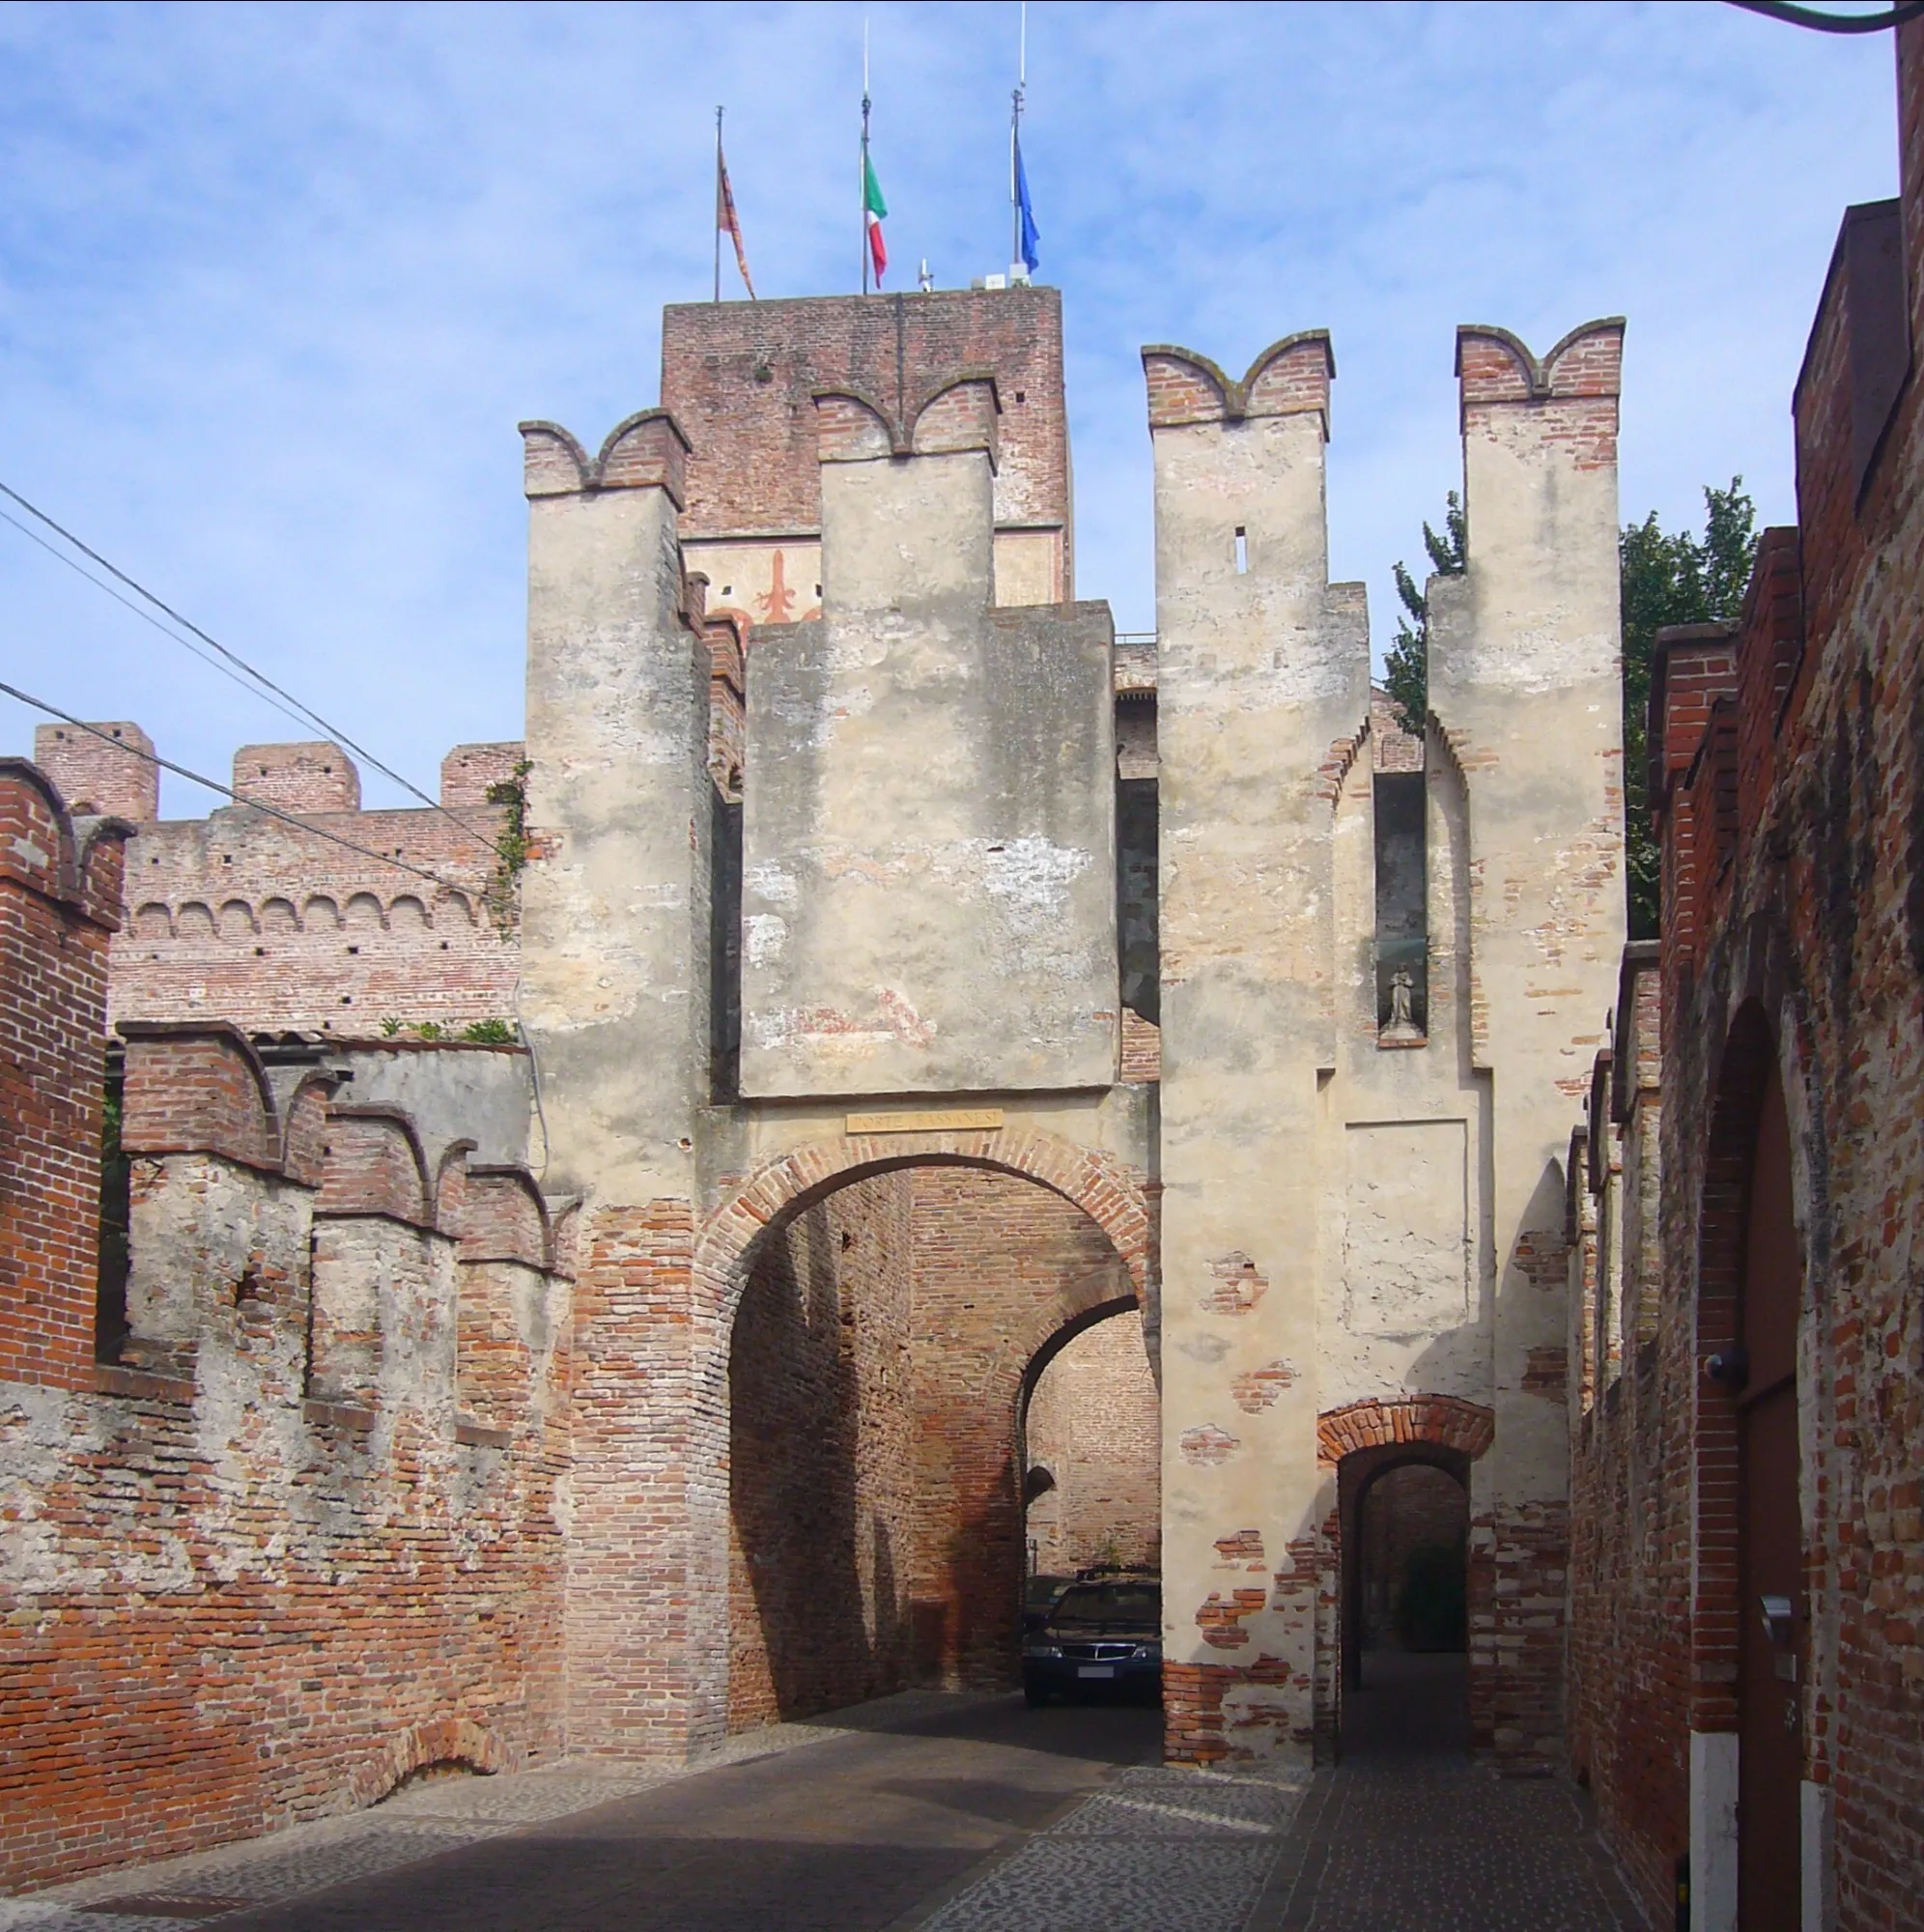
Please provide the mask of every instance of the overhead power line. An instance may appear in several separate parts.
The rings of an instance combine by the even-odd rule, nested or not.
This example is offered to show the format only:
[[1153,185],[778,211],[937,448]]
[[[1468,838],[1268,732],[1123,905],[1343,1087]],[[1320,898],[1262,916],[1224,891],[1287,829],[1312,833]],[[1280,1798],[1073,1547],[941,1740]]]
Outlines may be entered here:
[[[16,491],[0,480],[0,493],[113,578],[226,661],[213,666],[298,724],[324,732],[425,805],[450,820],[479,843],[493,849],[495,841],[409,781],[337,726],[174,608]],[[80,576],[205,662],[212,663],[202,650],[141,609],[2,511],[0,518],[74,570]],[[242,683],[236,670],[254,682]]]
[[144,752],[65,711],[12,685],[0,681],[0,692],[37,710],[86,732],[128,755],[136,757],[218,793],[231,800],[377,863],[399,869],[466,896],[477,890],[471,883],[457,882],[395,856],[369,848],[280,809],[241,795],[229,786],[153,753]]
[[5,522],[62,564],[119,603],[134,616],[191,652],[250,696],[262,699],[303,729],[311,728],[311,721],[272,696],[261,691],[239,672],[176,633],[142,606],[87,571],[84,566],[8,512],[0,509],[0,522]]
[[1764,16],[1821,32],[1843,35],[1866,34],[1898,27],[1924,14],[1924,0],[1904,0],[1878,13],[1843,14],[1788,0],[1731,0],[1731,4]]

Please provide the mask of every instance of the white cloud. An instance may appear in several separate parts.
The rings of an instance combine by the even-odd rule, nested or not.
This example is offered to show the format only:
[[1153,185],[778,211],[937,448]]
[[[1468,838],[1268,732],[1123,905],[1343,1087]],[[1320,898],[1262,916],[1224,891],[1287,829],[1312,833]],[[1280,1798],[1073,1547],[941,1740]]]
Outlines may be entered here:
[[[766,295],[852,289],[861,242],[853,175],[862,11],[853,7],[15,7],[1,11],[0,472],[428,787],[447,746],[521,730],[523,519],[517,418],[555,417],[589,441],[656,394],[660,305],[708,291],[713,101],[728,101],[729,161],[758,285]],[[1591,315],[1627,313],[1625,510],[1694,518],[1701,485],[1742,470],[1770,521],[1792,515],[1788,397],[1842,206],[1894,189],[1894,93],[1889,38],[1822,39],[1719,6],[1061,6],[1032,7],[1028,163],[1043,235],[1043,276],[1065,289],[1083,592],[1112,598],[1123,629],[1152,623],[1147,460],[1137,346],[1174,339],[1235,368],[1280,333],[1327,325],[1339,356],[1330,504],[1336,574],[1368,579],[1378,639],[1391,627],[1390,561],[1411,558],[1457,470],[1450,358],[1457,321],[1501,322],[1540,349]],[[945,287],[1003,264],[1014,5],[871,6],[876,151],[904,284],[924,254]],[[0,606],[13,678],[90,716],[133,716],[175,756],[222,776],[236,744],[293,730],[0,528]],[[9,703],[7,743],[24,747],[32,718]],[[169,785],[170,810],[204,810],[206,795]]]

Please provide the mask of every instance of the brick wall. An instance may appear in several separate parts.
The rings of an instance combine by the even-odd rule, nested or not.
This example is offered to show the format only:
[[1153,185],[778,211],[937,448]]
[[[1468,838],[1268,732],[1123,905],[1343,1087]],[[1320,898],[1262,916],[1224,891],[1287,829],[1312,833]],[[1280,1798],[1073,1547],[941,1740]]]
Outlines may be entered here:
[[1156,1566],[1160,1551],[1160,1404],[1147,1358],[1140,1311],[1131,1310],[1098,1321],[1064,1344],[1036,1378],[1026,1411],[1024,1450],[1030,1479],[1037,1468],[1047,1469],[1053,1485],[1033,1497],[1026,1514],[1032,1571],[1059,1577],[1101,1560]]
[[[367,1164],[336,1171],[323,1114],[333,1076],[297,1083],[284,1105],[238,1033],[152,1029],[129,1040],[124,1143],[133,1162],[128,1335],[120,1364],[92,1361],[103,952],[115,841],[99,842],[81,871],[67,838],[69,894],[55,902],[0,874],[11,968],[25,937],[89,964],[68,974],[10,972],[0,985],[0,1039],[65,1053],[64,1064],[4,1063],[22,1083],[0,1199],[31,1199],[22,1177],[52,1175],[74,1238],[34,1250],[42,1302],[5,1293],[5,1338],[39,1336],[42,1348],[0,1355],[0,1491],[7,1498],[10,1556],[0,1593],[0,1886],[29,1887],[132,1860],[163,1857],[370,1804],[413,1769],[439,1761],[505,1769],[559,1750],[561,1540],[556,1484],[567,1459],[568,1290],[546,1239],[526,1264],[462,1261],[463,1216],[441,1217],[416,1193],[402,1222],[369,1194]],[[27,873],[63,829],[38,778],[16,766],[0,775],[9,867]],[[346,1343],[349,1374],[317,1387],[309,1352],[317,1295],[343,1316],[322,1344]],[[45,1079],[67,1094],[67,1113],[43,1113],[44,1152],[25,1148],[16,1131]],[[468,1359],[467,1309],[485,1305],[498,1333],[492,1361]],[[17,917],[16,899],[86,916],[78,928]],[[54,1362],[52,1307],[74,1311]],[[485,1382],[486,1424],[460,1405]],[[517,1272],[475,1287],[477,1269]],[[97,895],[75,906],[74,880]]]
[[140,825],[158,817],[159,768],[152,761],[153,742],[139,725],[125,720],[97,723],[90,731],[65,724],[42,725],[35,731],[34,759],[76,814],[111,814]]
[[664,313],[661,400],[691,439],[682,535],[693,539],[747,533],[797,535],[821,527],[819,464],[812,392],[821,386],[852,387],[902,423],[911,422],[933,384],[966,368],[993,372],[1001,404],[995,515],[997,526],[1068,526],[1070,497],[1060,293],[1035,289],[671,305]]
[[32,765],[0,759],[0,1378],[43,1386],[74,1388],[88,1384],[94,1355],[108,948],[119,918],[123,850],[122,831],[93,823],[76,828],[52,785]]
[[1097,1224],[1063,1198],[1020,1178],[959,1168],[914,1169],[914,1355],[917,1419],[916,1535],[911,1575],[917,1671],[956,1687],[1001,1689],[1016,1682],[1024,1540],[1015,1428],[1024,1380],[1034,1356],[1063,1326],[1097,1308],[1134,1299],[1122,1261]]
[[[1886,313],[1884,272],[1858,250],[1886,213],[1854,210],[1840,237],[1795,399],[1800,527],[1767,533],[1740,622],[1728,632],[1673,635],[1653,695],[1653,796],[1664,861],[1660,1097],[1646,1064],[1640,1097],[1621,1084],[1610,1122],[1626,1199],[1615,1227],[1627,1256],[1648,1250],[1624,1211],[1658,1197],[1656,1283],[1626,1291],[1624,1371],[1579,1423],[1574,1446],[1570,1736],[1607,1833],[1654,1911],[1667,1911],[1671,1862],[1688,1844],[1690,1735],[1727,1736],[1739,1726],[1737,1436],[1734,1402],[1703,1370],[1737,1336],[1751,1148],[1773,1062],[1789,1105],[1792,1190],[1804,1280],[1797,1364],[1805,1589],[1796,1637],[1807,1896],[1839,1931],[1924,1926],[1915,1875],[1924,1865],[1924,1328],[1910,1248],[1924,1151],[1924,672],[1914,646],[1914,614],[1924,591],[1924,407],[1913,380],[1887,411],[1880,374],[1924,322],[1924,37],[1914,24],[1898,35],[1907,314]],[[1737,1869],[1712,1842],[1691,1846],[1699,1915],[1729,1907]],[[1647,1035],[1652,996],[1642,992],[1619,1010],[1611,1078],[1650,1052],[1626,1038],[1627,1004]],[[1646,1113],[1659,1113],[1660,1173],[1650,1173]]]
[[505,808],[486,803],[487,788],[512,774],[519,746],[458,746],[443,766],[443,800],[458,818],[424,810],[361,811],[353,763],[337,746],[249,746],[235,755],[235,789],[297,816],[299,825],[233,805],[204,819],[146,822],[128,850],[128,920],[111,954],[112,1020],[227,1019],[251,1031],[311,1030],[372,1038],[388,1019],[453,1027],[510,1014],[519,955],[511,923],[505,936],[491,915],[489,896]]

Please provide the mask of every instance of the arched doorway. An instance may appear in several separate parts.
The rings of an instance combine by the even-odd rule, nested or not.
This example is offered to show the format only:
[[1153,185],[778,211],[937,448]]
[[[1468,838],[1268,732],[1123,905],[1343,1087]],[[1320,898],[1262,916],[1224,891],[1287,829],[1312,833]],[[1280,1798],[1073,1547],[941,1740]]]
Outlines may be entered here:
[[1319,1755],[1360,1746],[1458,1749],[1469,1747],[1472,1685],[1468,1636],[1481,1615],[1486,1628],[1488,1577],[1480,1576],[1470,1550],[1472,1466],[1494,1440],[1493,1411],[1455,1397],[1421,1396],[1393,1400],[1366,1400],[1324,1413],[1318,1422],[1319,1461],[1336,1474],[1336,1506],[1324,1527],[1328,1649],[1332,1664],[1318,1670],[1316,1723]]
[[[1697,1619],[1704,1632],[1729,1631],[1734,1650],[1738,1921],[1743,1932],[1792,1932],[1801,1921],[1803,1690],[1809,1669],[1809,1623],[1803,1574],[1800,1427],[1796,1356],[1804,1271],[1794,1204],[1792,1144],[1779,1055],[1762,1009],[1752,1004],[1740,1014],[1725,1047],[1705,1171],[1698,1289],[1699,1344],[1709,1382],[1698,1412],[1699,1491]],[[1733,1460],[1737,1478],[1734,1516],[1726,1484]]]
[[[722,1385],[727,1433],[727,1721],[732,1730],[843,1705],[916,1683],[1000,1690],[1018,1682],[1025,1515],[1018,1426],[1032,1365],[1052,1338],[1096,1313],[1135,1308],[1142,1248],[1125,1257],[1110,1229],[1130,1233],[1141,1195],[1116,1186],[1116,1168],[1029,1135],[1031,1165],[1049,1165],[1057,1179],[941,1149],[918,1149],[830,1164],[820,1156],[794,1159],[786,1200],[760,1179],[753,1235],[729,1258],[711,1237],[696,1264],[739,1284]],[[1105,1183],[1086,1208],[1058,1183],[1066,1169]]]
[[1339,1469],[1339,1498],[1344,1526],[1342,1619],[1344,1669],[1342,1748],[1467,1748],[1468,1739],[1468,1458],[1459,1450],[1420,1443],[1367,1449],[1346,1457]]

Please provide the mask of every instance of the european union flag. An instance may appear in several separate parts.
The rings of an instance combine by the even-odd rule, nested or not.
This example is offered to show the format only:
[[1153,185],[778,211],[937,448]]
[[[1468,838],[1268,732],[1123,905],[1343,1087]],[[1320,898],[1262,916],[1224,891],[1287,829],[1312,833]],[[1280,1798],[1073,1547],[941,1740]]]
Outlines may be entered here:
[[1034,220],[1027,180],[1018,139],[1015,149],[1015,170],[1020,232],[1019,252],[1024,265],[1032,274],[1037,269],[1039,261],[1039,231]]

